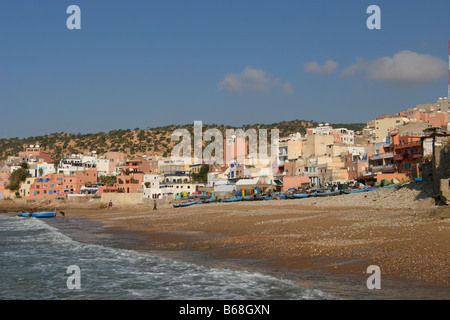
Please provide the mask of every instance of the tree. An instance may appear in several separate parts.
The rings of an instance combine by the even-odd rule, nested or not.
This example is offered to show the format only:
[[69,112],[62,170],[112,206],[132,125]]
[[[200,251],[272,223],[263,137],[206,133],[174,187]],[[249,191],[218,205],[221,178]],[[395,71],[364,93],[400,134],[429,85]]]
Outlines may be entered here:
[[194,181],[207,181],[207,177],[209,172],[209,165],[205,164],[203,165],[202,165],[198,174],[196,173],[192,174],[192,176]]
[[21,182],[25,181],[28,175],[29,174],[27,169],[21,167],[13,171],[10,177],[8,186],[6,187],[10,189],[10,190],[15,191],[19,190]]
[[115,176],[103,176],[98,178],[101,184],[103,184],[112,186],[117,181],[117,177]]

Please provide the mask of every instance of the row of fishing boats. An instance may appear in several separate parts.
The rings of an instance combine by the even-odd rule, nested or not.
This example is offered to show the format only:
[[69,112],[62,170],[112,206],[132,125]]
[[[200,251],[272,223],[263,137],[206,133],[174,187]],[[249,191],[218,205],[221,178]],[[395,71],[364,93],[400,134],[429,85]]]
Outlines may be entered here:
[[179,204],[175,204],[173,205],[175,208],[182,207],[190,206],[196,204],[220,203],[243,201],[249,201],[268,200],[272,200],[272,197],[265,195],[253,195],[255,196],[241,197],[226,199],[222,199],[212,198],[199,200],[193,199]]
[[313,188],[305,192],[298,193],[290,191],[286,192],[277,192],[269,194],[260,194],[249,196],[245,196],[226,199],[220,199],[209,197],[204,197],[201,199],[196,199],[195,196],[191,196],[192,198],[188,201],[173,205],[175,208],[191,206],[196,204],[219,203],[246,201],[260,201],[280,199],[292,199],[312,197],[322,197],[335,196],[343,194],[347,194],[367,192],[383,189],[395,188],[398,184],[392,184],[390,185],[373,187],[353,188],[355,189],[341,190],[329,189]]

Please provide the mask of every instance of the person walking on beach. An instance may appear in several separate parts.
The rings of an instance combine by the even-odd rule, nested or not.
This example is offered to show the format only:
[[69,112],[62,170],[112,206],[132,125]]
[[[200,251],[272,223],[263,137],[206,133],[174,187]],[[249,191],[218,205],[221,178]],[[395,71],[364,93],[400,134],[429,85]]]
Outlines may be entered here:
[[154,202],[153,210],[157,210],[157,203],[155,199]]
[[108,207],[109,205],[109,209],[112,209],[112,200],[110,200]]

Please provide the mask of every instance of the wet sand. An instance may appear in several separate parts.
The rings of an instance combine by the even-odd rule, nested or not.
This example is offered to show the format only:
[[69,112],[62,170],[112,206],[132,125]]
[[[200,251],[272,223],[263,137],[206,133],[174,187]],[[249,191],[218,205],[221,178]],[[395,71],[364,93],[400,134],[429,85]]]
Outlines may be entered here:
[[[450,244],[450,208],[426,205],[419,208],[376,208],[372,206],[352,206],[352,198],[348,197],[348,205],[332,205],[333,201],[322,199],[308,202],[301,199],[209,204],[202,204],[176,209],[170,203],[158,205],[158,210],[153,211],[153,204],[128,207],[101,208],[98,199],[84,202],[40,204],[40,208],[55,207],[65,212],[66,217],[87,219],[100,222],[113,233],[135,233],[146,240],[139,244],[139,249],[178,253],[185,252],[199,252],[218,261],[233,261],[237,259],[262,262],[259,267],[275,270],[312,270],[340,275],[353,275],[362,280],[367,279],[366,269],[370,265],[376,265],[380,267],[383,278],[421,281],[442,286],[445,290],[450,287],[449,260]],[[32,206],[37,203],[4,201],[0,205],[0,211],[9,212]]]

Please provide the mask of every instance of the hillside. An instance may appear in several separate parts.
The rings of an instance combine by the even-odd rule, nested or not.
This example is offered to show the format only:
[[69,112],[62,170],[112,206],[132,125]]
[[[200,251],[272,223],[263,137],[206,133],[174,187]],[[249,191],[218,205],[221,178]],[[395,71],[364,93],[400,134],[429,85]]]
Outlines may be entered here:
[[[57,160],[68,154],[85,153],[95,151],[100,155],[109,151],[120,151],[125,153],[129,156],[156,155],[168,156],[173,147],[176,143],[171,141],[172,132],[176,129],[187,129],[193,136],[193,124],[187,125],[174,125],[145,129],[125,129],[113,130],[106,133],[102,132],[85,134],[53,133],[48,135],[24,138],[20,138],[0,139],[0,159],[5,159],[9,155],[16,155],[26,147],[30,145],[40,145],[45,151],[53,153],[53,159]],[[220,129],[225,138],[226,129],[243,129],[244,131],[250,128],[257,129],[268,129],[269,134],[271,129],[279,129],[279,133],[280,137],[285,136],[291,133],[299,132],[305,134],[306,128],[318,126],[318,122],[301,120],[294,120],[292,121],[286,121],[270,124],[261,124],[245,125],[241,127],[236,127],[212,124],[203,124],[203,132],[209,129],[215,128]],[[345,127],[349,129],[357,131],[362,129],[366,124],[353,123],[355,124],[330,124],[334,127]]]

